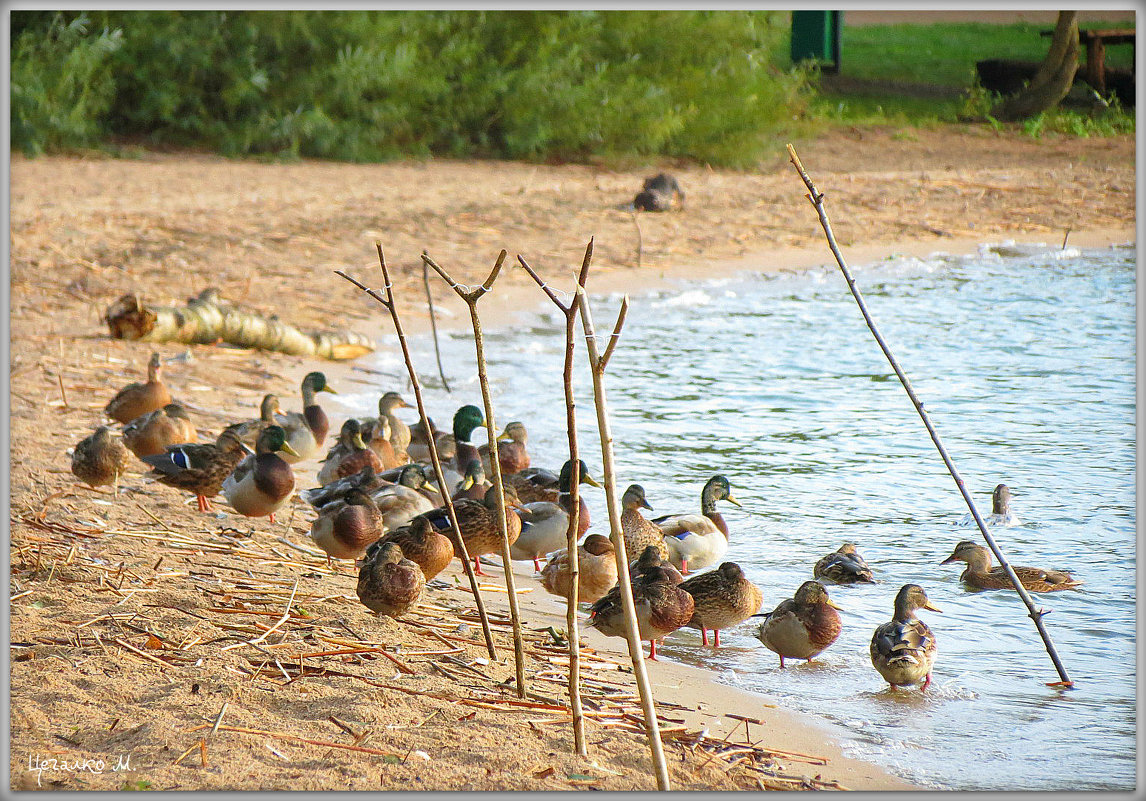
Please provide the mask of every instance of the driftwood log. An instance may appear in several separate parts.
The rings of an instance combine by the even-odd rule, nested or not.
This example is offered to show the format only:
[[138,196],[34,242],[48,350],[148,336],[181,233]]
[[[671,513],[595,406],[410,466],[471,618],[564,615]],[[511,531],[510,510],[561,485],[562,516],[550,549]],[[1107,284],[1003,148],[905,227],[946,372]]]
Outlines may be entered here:
[[241,347],[255,348],[301,356],[310,356],[333,360],[353,359],[374,351],[376,346],[368,337],[349,331],[325,332],[304,332],[274,316],[266,317],[225,302],[217,289],[209,288],[189,300],[185,307],[146,306],[137,295],[129,293],[121,297],[108,308],[104,316],[112,338],[153,342],[176,342],[188,344],[214,344],[222,342]]

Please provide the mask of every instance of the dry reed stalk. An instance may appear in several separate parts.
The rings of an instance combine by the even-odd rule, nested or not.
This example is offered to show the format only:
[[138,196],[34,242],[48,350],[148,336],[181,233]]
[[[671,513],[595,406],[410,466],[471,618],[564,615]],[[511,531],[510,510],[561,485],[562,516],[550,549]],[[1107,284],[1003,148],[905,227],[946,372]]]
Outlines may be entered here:
[[[563,384],[566,408],[567,434],[571,467],[569,521],[567,532],[567,557],[569,568],[569,593],[567,597],[566,616],[569,662],[568,685],[573,716],[574,750],[578,755],[587,756],[587,750],[580,694],[580,674],[579,637],[577,612],[579,572],[579,556],[577,545],[579,530],[579,506],[580,463],[577,437],[575,400],[573,392],[573,369],[575,346],[575,325],[580,305],[581,296],[575,293],[570,304],[564,304],[531,267],[522,256],[517,256],[519,263],[565,316],[565,358],[563,368]],[[591,262],[594,242],[592,237],[587,245],[580,272],[576,279],[577,285],[583,285]]]
[[603,354],[599,354],[590,305],[586,296],[584,284],[579,282],[576,290],[578,298],[592,376],[603,461],[602,470],[622,603],[626,624],[626,640],[645,717],[646,730],[659,791],[670,790],[668,771],[658,730],[652,692],[644,662],[628,568],[628,560],[621,526],[613,458],[612,439],[604,380],[605,370],[618,341],[628,309],[628,296],[624,297],[610,340]]
[[[406,365],[422,425],[427,432],[432,431],[422,394],[421,384],[414,366],[394,298],[393,288],[381,244],[376,242],[376,249],[384,282],[384,296],[341,271],[334,272],[356,286],[382,305],[390,314]],[[447,488],[434,437],[428,436],[428,448],[438,485],[442,490],[444,505],[462,556],[462,564],[474,596],[481,622],[487,649],[491,660],[496,658],[496,652],[483,600],[477,588],[477,580],[464,543],[453,503]]]
[[483,400],[493,486],[498,490],[495,494],[505,582],[513,633],[516,675],[519,695],[524,698],[527,692],[525,676],[525,663],[519,611],[514,580],[508,535],[507,510],[503,493],[504,486],[497,446],[497,433],[489,385],[481,325],[477,309],[478,301],[490,291],[500,272],[507,254],[503,248],[486,280],[477,289],[466,291],[426,253],[421,254],[423,262],[436,271],[467,305],[474,334],[475,352],[480,387]]

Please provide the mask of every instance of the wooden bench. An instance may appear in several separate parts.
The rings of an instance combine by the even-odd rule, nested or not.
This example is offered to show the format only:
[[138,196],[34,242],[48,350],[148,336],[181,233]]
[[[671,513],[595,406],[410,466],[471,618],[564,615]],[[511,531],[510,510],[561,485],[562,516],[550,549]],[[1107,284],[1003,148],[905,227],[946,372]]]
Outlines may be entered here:
[[[1084,74],[1086,82],[1100,94],[1106,94],[1105,49],[1107,45],[1128,44],[1135,45],[1135,29],[1101,29],[1079,30],[1079,41],[1086,49],[1086,63]],[[1044,31],[1040,34],[1045,37],[1053,36],[1054,31]]]

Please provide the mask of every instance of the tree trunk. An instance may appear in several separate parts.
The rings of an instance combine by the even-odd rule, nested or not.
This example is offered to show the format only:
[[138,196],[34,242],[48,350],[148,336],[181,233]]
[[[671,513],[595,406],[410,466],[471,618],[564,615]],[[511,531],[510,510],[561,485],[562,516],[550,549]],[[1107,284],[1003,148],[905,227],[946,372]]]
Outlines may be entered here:
[[994,115],[1002,121],[1016,121],[1032,117],[1058,105],[1071,89],[1078,66],[1079,42],[1076,11],[1060,11],[1058,17],[1049,53],[1028,86],[1018,94],[1003,101],[995,108]]

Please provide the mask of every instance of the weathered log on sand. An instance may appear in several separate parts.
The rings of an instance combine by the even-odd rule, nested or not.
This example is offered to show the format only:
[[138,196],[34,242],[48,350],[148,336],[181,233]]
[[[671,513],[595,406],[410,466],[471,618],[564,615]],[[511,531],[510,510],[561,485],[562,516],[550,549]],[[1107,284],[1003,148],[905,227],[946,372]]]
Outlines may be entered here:
[[223,342],[237,346],[255,348],[301,356],[310,356],[334,360],[353,359],[374,351],[376,346],[368,337],[349,331],[306,333],[274,317],[267,317],[239,308],[224,301],[216,288],[208,288],[189,301],[185,307],[145,306],[138,296],[130,293],[123,296],[108,308],[104,316],[112,338],[154,342],[176,342],[190,344],[215,344]]

